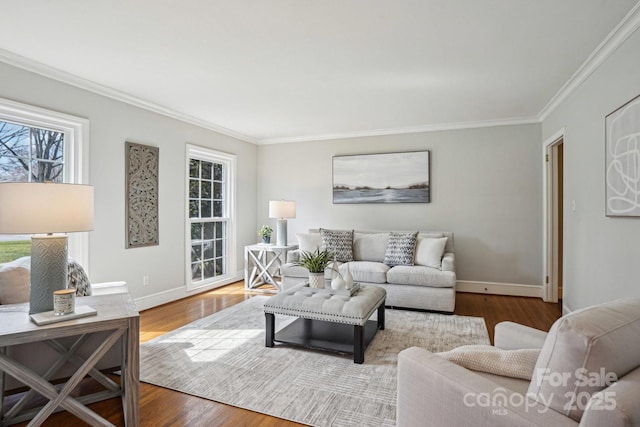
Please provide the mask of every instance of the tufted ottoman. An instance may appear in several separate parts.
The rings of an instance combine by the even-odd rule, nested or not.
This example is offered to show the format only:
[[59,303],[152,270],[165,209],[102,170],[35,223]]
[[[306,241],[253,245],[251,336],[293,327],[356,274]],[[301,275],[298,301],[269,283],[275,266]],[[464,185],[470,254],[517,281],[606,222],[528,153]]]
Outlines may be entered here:
[[[363,285],[353,296],[333,295],[327,290],[299,286],[282,292],[264,302],[264,310],[266,318],[266,347],[274,347],[274,341],[318,349],[329,350],[344,353],[353,353],[355,363],[361,364],[364,360],[364,351],[378,330],[384,330],[384,323],[386,291],[379,286]],[[275,334],[275,314],[295,316],[299,318]],[[377,309],[377,322],[369,319]]]

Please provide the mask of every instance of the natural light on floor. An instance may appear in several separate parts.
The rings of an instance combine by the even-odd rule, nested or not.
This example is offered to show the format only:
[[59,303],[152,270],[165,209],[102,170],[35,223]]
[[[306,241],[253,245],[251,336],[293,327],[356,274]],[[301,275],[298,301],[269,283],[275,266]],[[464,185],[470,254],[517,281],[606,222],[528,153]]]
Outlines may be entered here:
[[194,362],[207,362],[214,361],[255,338],[264,334],[264,330],[258,329],[239,329],[221,330],[189,329],[167,338],[157,341],[157,343],[178,344],[183,347],[186,355]]

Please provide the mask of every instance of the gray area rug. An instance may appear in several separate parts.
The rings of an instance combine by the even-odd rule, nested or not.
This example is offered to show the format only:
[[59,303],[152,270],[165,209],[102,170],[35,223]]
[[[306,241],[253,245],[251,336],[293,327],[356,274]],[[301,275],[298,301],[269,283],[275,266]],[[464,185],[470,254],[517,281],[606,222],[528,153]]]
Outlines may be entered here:
[[[140,379],[145,382],[204,398],[285,419],[314,426],[395,426],[397,354],[403,349],[417,345],[435,352],[446,351],[463,344],[489,344],[487,329],[482,318],[397,310],[386,310],[386,330],[379,331],[366,351],[364,365],[354,364],[351,355],[315,351],[279,344],[272,348],[264,347],[264,314],[261,308],[267,296],[256,296],[246,301],[185,326],[141,345],[140,352]],[[276,331],[295,319],[291,317],[276,316]]]

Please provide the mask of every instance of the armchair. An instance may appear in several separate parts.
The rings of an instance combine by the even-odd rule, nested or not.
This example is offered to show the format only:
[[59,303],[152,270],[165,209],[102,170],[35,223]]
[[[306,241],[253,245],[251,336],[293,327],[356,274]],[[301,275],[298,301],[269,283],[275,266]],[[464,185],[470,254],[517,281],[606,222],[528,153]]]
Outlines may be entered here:
[[397,425],[402,427],[421,426],[574,426],[640,426],[640,298],[628,298],[575,311],[557,320],[548,333],[510,322],[499,323],[495,329],[495,346],[506,351],[539,348],[540,352],[534,367],[531,380],[516,379],[492,373],[469,370],[427,350],[415,347],[404,350],[399,354],[398,365]]

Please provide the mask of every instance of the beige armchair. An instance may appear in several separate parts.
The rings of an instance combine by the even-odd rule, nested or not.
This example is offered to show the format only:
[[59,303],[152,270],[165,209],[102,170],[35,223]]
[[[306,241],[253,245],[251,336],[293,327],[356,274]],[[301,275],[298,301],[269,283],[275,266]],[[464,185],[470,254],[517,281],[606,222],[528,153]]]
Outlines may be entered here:
[[472,371],[421,348],[413,347],[399,353],[398,368],[397,425],[401,427],[422,426],[592,426],[596,427],[640,426],[640,298],[628,298],[575,311],[557,320],[548,333],[509,322],[498,323],[495,330],[495,346],[501,349],[497,353],[508,353],[518,349],[541,349],[535,365],[531,366],[532,378],[528,380],[496,375],[496,366],[491,366],[490,372]]

